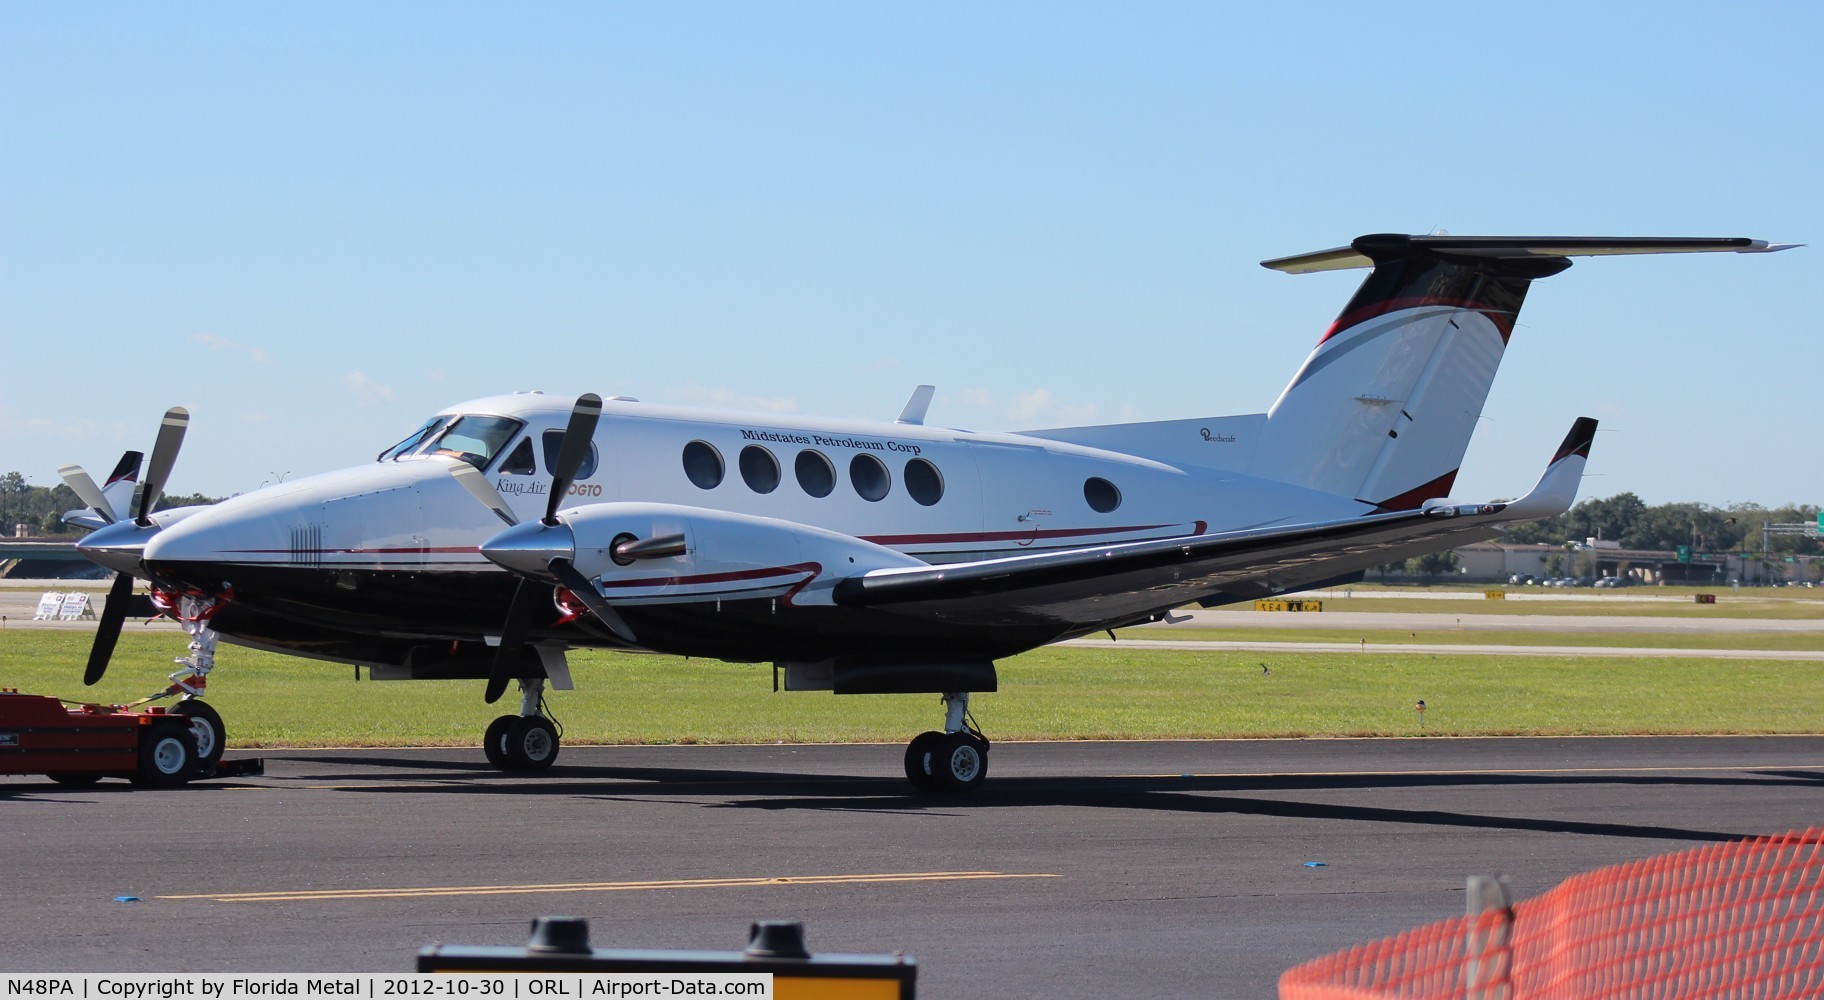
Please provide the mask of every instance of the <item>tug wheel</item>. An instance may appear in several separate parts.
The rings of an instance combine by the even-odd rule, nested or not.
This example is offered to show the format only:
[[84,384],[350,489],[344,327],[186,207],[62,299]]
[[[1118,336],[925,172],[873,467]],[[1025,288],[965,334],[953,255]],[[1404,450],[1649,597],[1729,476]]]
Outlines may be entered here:
[[197,758],[194,732],[189,724],[176,720],[162,720],[149,726],[141,736],[138,754],[138,765],[132,779],[135,784],[146,787],[173,787],[186,783],[195,771]]

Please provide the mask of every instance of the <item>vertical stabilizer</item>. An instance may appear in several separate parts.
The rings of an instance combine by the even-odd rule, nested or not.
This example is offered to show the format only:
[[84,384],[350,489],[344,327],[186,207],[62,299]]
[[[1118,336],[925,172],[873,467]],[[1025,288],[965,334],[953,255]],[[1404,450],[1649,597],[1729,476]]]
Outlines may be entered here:
[[1381,235],[1362,236],[1349,246],[1263,262],[1266,267],[1291,273],[1370,267],[1372,271],[1270,410],[1249,470],[1254,475],[1357,499],[1378,510],[1404,510],[1449,493],[1531,282],[1563,271],[1574,256],[1708,252],[1760,253],[1789,248],[1743,238],[1473,237]]
[[1532,278],[1562,270],[1568,260],[1453,261],[1405,252],[1402,245],[1362,247],[1371,237],[1356,242],[1374,262],[1372,271],[1270,410],[1252,473],[1359,500],[1384,510],[1410,509],[1430,498],[1448,495]]
[[115,511],[131,511],[143,461],[143,453],[136,451],[127,451],[122,456],[102,487],[101,491]]

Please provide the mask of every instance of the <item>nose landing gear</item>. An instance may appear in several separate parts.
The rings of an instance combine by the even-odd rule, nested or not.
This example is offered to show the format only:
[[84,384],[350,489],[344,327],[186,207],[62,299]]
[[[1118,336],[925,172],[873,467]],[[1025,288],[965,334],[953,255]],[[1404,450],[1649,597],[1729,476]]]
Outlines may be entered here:
[[966,792],[979,787],[986,777],[990,742],[975,726],[967,710],[969,692],[950,692],[943,695],[946,711],[945,731],[928,731],[914,738],[908,746],[905,757],[905,768],[908,781],[919,791]]

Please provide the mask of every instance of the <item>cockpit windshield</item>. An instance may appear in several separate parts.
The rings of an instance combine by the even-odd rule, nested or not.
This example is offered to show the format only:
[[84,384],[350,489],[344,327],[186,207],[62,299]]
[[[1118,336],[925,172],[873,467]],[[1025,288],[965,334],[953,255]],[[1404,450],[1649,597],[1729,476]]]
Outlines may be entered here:
[[437,416],[428,420],[400,442],[380,453],[375,460],[381,462],[395,460],[411,452],[456,418],[448,416]]
[[521,421],[512,418],[482,415],[436,416],[407,438],[378,456],[378,461],[393,461],[437,455],[455,457],[484,470],[504,445],[509,441],[522,425]]

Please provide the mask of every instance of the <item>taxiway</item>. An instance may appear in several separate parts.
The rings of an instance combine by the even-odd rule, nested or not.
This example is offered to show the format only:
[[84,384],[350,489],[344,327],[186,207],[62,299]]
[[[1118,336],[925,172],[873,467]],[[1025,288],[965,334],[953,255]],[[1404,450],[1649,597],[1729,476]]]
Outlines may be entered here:
[[910,795],[892,746],[567,747],[553,772],[529,779],[493,772],[474,749],[265,752],[267,776],[144,793],[116,781],[78,792],[35,779],[0,778],[0,806],[11,862],[0,966],[9,971],[405,971],[425,943],[521,944],[530,916],[563,913],[589,917],[597,946],[738,949],[752,918],[802,919],[812,951],[907,952],[918,960],[921,997],[1271,996],[1277,974],[1298,961],[1460,911],[1465,875],[1504,872],[1522,899],[1582,870],[1736,837],[1805,827],[1824,815],[1824,736],[1574,739],[1424,739],[997,744],[988,786],[964,799]]

